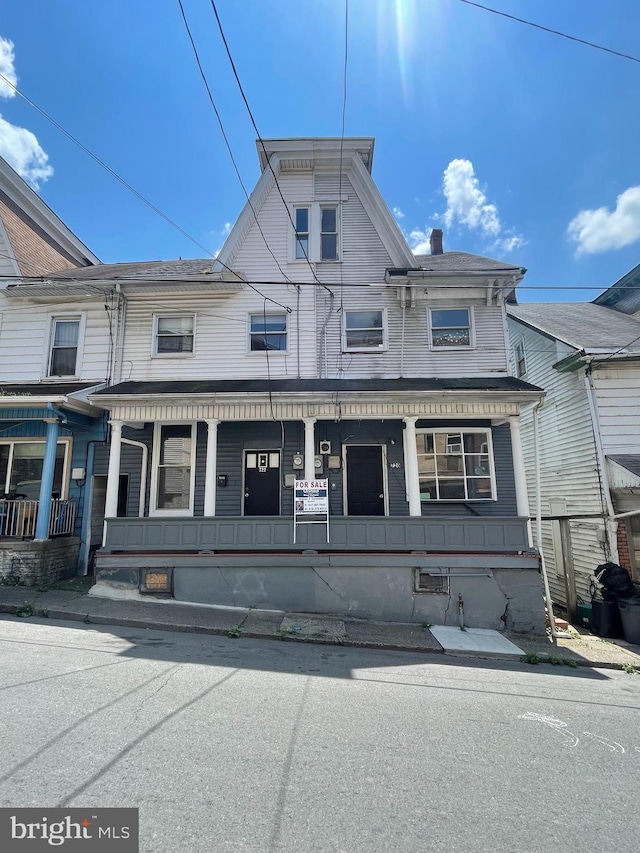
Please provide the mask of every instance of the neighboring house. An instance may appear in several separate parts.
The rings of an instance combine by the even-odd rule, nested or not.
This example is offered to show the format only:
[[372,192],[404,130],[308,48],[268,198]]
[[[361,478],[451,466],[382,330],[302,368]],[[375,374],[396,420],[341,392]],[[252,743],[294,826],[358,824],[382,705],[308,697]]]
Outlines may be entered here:
[[[611,560],[629,567],[634,578],[640,581],[640,321],[611,308],[618,297],[633,310],[632,292],[616,284],[591,303],[508,305],[509,325],[515,375],[543,388],[546,396],[538,415],[538,461],[540,474],[542,544],[554,600],[565,605],[574,616],[577,601],[589,598],[590,577],[598,564]],[[523,415],[523,441],[532,509],[535,501],[536,463],[533,423],[533,408]]]
[[108,381],[109,322],[105,309],[105,296],[94,289],[60,295],[46,280],[46,273],[93,265],[99,261],[7,164],[0,158],[0,445],[0,576],[23,582],[42,582],[76,570],[86,560],[83,531],[84,484],[94,442],[105,437],[101,411],[87,402],[87,393]]
[[[542,630],[543,616],[538,554],[530,548],[528,507],[519,426],[521,409],[541,399],[537,387],[510,375],[505,300],[525,274],[523,268],[464,253],[442,251],[442,232],[434,231],[431,256],[415,257],[372,180],[373,139],[270,139],[258,148],[262,174],[217,260],[105,266],[63,272],[55,285],[59,295],[84,283],[117,290],[119,306],[112,385],[91,395],[92,403],[110,412],[110,456],[95,453],[94,486],[105,489],[104,545],[96,555],[97,589],[159,590],[163,582],[177,600],[354,615],[384,619],[457,625],[462,611],[468,626]],[[293,527],[294,479],[328,479],[330,514],[329,541],[323,524]]]

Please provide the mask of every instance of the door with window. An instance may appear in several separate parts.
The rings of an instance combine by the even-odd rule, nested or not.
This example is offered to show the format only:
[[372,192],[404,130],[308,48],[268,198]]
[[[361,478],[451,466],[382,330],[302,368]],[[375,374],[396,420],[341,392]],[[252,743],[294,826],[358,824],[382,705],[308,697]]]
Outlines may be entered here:
[[243,515],[248,516],[267,516],[280,514],[280,452],[276,450],[246,450],[244,456],[244,482]]
[[383,447],[379,445],[349,445],[345,447],[346,459],[346,503],[348,515],[365,516],[365,515],[378,516],[385,515],[385,502],[383,456]]

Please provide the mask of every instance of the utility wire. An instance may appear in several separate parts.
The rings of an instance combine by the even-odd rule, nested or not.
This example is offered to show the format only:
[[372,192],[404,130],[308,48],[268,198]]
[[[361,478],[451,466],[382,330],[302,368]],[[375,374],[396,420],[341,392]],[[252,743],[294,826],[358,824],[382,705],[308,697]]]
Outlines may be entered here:
[[535,28],[564,38],[608,53],[640,64],[640,58],[614,50],[609,48],[568,34],[539,24],[478,3],[473,0],[458,0],[467,5],[476,7],[483,10]]
[[202,66],[198,51],[187,20],[183,5],[182,0],[178,0],[178,2],[185,27],[191,44],[198,68],[206,89],[209,99],[217,120],[232,163],[239,182],[245,195],[248,204],[253,213],[254,219],[266,247],[284,278],[287,282],[291,282],[289,278],[283,270],[267,241],[262,228],[258,220],[258,216],[254,208],[247,190],[242,178],[219,112],[215,102],[206,76]]
[[[228,44],[214,0],[210,0],[212,8],[225,49],[237,84],[262,150],[266,162],[272,174],[279,194],[294,232],[296,234],[296,227],[287,203],[285,199],[269,157],[267,155],[265,144],[260,134],[254,117],[243,88]],[[318,279],[317,275],[309,259],[307,251],[303,248],[304,256],[316,284],[321,286],[328,291],[333,292]]]
[[[150,201],[110,167],[45,111],[20,90],[4,75],[0,72],[0,79],[8,85],[27,103],[55,127],[60,132],[83,151],[89,157],[148,207],[185,237],[200,248],[211,257],[215,259],[215,255],[208,249]],[[237,272],[220,260],[217,261],[229,271],[240,278]],[[277,305],[291,314],[292,309],[276,302]],[[270,302],[275,302],[264,294],[257,291],[262,298],[267,298]],[[256,290],[250,283],[245,282],[252,289]]]

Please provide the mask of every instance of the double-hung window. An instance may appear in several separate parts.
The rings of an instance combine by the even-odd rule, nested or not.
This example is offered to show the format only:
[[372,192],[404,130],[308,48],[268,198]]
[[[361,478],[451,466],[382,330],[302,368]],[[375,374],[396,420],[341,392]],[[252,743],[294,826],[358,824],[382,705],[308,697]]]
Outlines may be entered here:
[[62,318],[54,318],[53,322],[47,375],[51,377],[64,377],[77,375],[78,352],[81,322],[79,317],[66,317]]
[[525,375],[526,371],[526,362],[524,344],[522,340],[521,340],[516,343],[514,350],[515,354],[516,372],[516,377],[521,377]]
[[266,314],[265,313],[250,315],[250,352],[287,352],[287,314]]
[[190,314],[155,316],[154,355],[192,355],[194,350],[195,316]]
[[380,350],[384,349],[386,344],[385,335],[384,314],[382,310],[348,310],[344,312],[343,331],[343,351],[353,351]]
[[[7,439],[0,442],[0,497],[8,497],[27,500],[39,500],[45,450],[45,440],[35,440]],[[68,462],[70,442],[67,438],[57,442],[54,470],[52,497],[64,497],[68,480]]]
[[324,206],[320,208],[321,216],[320,239],[320,261],[333,261],[338,260],[338,214],[336,206]]
[[495,489],[492,468],[491,435],[489,430],[447,430],[443,429],[427,430],[419,429],[417,433],[418,468],[421,501],[459,501],[495,499]]
[[469,347],[472,343],[472,333],[471,312],[469,308],[449,308],[445,309],[430,309],[430,339],[432,348],[452,348]]
[[309,207],[296,207],[294,212],[295,214],[295,259],[309,259],[309,252],[310,246],[309,242],[310,230],[309,224],[310,222],[310,211]]
[[156,424],[155,471],[155,509],[161,511],[172,511],[184,514],[192,510],[193,490],[194,447],[193,428],[192,424]]

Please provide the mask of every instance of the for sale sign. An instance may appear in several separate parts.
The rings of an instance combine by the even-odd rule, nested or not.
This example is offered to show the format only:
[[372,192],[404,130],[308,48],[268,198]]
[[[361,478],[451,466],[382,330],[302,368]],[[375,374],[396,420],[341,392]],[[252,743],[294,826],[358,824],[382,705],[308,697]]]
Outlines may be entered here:
[[328,502],[328,479],[323,479],[319,480],[296,480],[294,488],[294,515],[322,514],[328,514],[329,509]]

